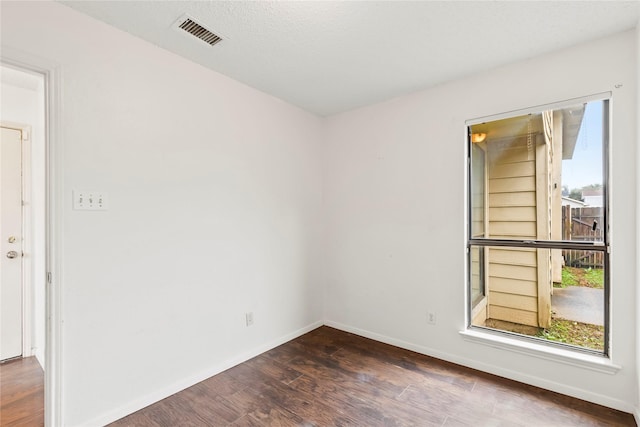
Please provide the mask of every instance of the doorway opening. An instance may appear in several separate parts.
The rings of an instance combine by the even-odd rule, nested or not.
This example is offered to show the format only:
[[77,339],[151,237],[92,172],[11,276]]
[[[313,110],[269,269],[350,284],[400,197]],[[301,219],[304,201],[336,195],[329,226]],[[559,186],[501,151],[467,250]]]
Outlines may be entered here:
[[[11,66],[3,63],[0,67],[0,90],[2,94],[0,109],[1,144],[0,149],[0,310],[2,318],[0,330],[0,361],[2,365],[3,387],[17,392],[9,374],[19,366],[23,369],[28,366],[34,375],[40,374],[39,380],[29,382],[29,386],[41,391],[32,392],[36,400],[25,401],[31,408],[29,412],[39,414],[44,423],[44,370],[46,362],[47,325],[46,320],[47,292],[47,160],[46,75]],[[7,398],[3,392],[2,405],[15,402],[6,402]],[[30,418],[29,422],[38,421]]]

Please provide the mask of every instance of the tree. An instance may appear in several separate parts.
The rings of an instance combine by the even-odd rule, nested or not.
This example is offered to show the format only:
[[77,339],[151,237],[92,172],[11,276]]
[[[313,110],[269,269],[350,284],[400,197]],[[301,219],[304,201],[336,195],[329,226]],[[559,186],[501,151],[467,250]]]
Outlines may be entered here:
[[598,190],[602,189],[602,184],[600,183],[594,183],[596,184],[592,184],[582,187],[581,191],[582,190]]
[[584,201],[584,200],[582,196],[582,189],[572,189],[569,193],[568,197],[572,199],[580,201]]
[[562,188],[562,193],[564,197],[568,197],[572,199],[580,201],[585,201],[582,195],[583,191],[588,190],[598,190],[602,189],[602,183],[595,183],[593,184],[587,185],[580,188],[574,188],[569,191],[568,186],[564,185]]

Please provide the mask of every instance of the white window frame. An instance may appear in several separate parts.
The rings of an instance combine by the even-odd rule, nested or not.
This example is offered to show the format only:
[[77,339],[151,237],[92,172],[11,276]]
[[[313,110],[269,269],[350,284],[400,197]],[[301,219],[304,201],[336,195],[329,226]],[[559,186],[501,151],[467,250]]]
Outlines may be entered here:
[[[569,364],[582,366],[592,370],[613,374],[621,368],[612,363],[610,349],[610,248],[608,223],[610,204],[609,198],[611,129],[611,92],[607,92],[573,99],[467,120],[465,124],[467,137],[465,153],[467,158],[466,177],[466,255],[466,285],[465,300],[466,328],[459,334],[468,341]],[[471,126],[486,122],[564,108],[574,105],[594,101],[604,101],[603,138],[603,167],[604,237],[603,242],[581,242],[528,240],[524,241],[481,238],[473,238],[471,234],[472,207],[471,202],[471,143],[469,133]],[[476,310],[471,299],[471,246],[490,247],[523,247],[523,243],[532,248],[559,249],[569,248],[598,250],[604,253],[605,284],[604,297],[604,321],[605,325],[604,348],[602,352],[499,330],[471,325]]]

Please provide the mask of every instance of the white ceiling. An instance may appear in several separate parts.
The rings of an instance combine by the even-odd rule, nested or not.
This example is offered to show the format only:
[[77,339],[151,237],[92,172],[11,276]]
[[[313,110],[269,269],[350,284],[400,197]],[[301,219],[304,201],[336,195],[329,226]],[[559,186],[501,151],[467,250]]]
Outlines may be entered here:
[[[303,1],[299,2],[245,1],[61,1],[71,7],[253,87],[320,115],[330,115],[432,86],[451,80],[635,27],[640,15],[639,1],[384,1]],[[213,47],[173,28],[173,24],[185,13],[225,39]]]

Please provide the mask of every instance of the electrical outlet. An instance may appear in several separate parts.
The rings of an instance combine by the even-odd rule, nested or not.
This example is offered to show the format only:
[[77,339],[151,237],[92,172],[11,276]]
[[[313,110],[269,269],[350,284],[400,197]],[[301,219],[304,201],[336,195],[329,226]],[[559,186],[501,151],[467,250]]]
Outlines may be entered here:
[[87,190],[73,190],[73,210],[107,210],[108,206],[108,197],[107,192]]
[[436,323],[436,316],[435,312],[427,312],[427,323],[431,325],[435,325]]
[[247,327],[252,326],[254,322],[253,313],[251,312],[247,312],[246,314],[245,312],[246,325]]

